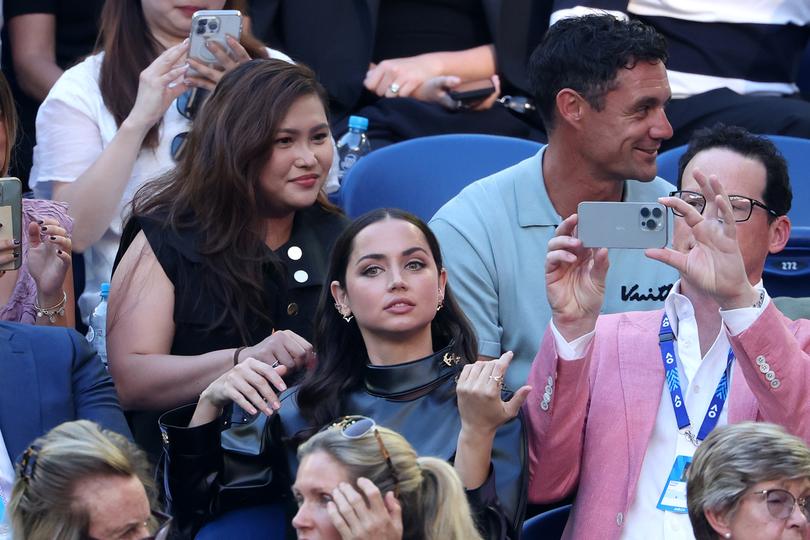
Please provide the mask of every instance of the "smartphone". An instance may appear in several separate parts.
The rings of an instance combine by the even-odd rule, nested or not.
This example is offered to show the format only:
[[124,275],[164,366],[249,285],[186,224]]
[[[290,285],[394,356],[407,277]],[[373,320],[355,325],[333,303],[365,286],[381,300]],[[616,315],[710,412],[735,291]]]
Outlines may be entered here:
[[201,10],[194,13],[191,26],[189,56],[203,63],[220,65],[219,61],[206,46],[207,41],[216,41],[230,52],[225,36],[230,35],[239,40],[241,35],[242,25],[242,16],[240,10]]
[[585,247],[600,247],[637,249],[666,247],[668,239],[668,219],[666,207],[658,203],[628,202],[583,202],[578,205],[578,218],[577,235]]
[[18,245],[14,248],[14,252],[18,255],[15,259],[7,264],[0,266],[0,270],[15,270],[19,269],[21,262],[22,212],[22,185],[19,179],[15,178],[0,178],[0,225],[0,239],[9,239],[17,241]]
[[463,104],[468,104],[483,101],[497,90],[490,79],[484,79],[460,84],[447,92],[450,98]]

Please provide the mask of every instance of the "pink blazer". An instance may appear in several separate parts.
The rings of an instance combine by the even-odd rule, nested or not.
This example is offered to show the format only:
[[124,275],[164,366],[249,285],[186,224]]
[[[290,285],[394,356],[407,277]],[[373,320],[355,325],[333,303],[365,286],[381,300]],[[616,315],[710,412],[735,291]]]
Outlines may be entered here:
[[[579,486],[576,500],[563,539],[619,539],[624,519],[633,499],[647,445],[651,435],[663,389],[664,375],[658,344],[658,332],[663,310],[605,315],[599,318],[594,341],[583,359],[566,361],[557,356],[552,332],[547,330],[531,370],[529,382],[533,389],[524,406],[528,429],[530,466],[529,500],[534,503],[549,503],[565,497]],[[751,420],[775,422],[810,442],[810,320],[790,321],[771,303],[748,330],[729,339],[736,356],[727,407],[729,423]],[[756,362],[761,355],[779,382],[775,389]]]

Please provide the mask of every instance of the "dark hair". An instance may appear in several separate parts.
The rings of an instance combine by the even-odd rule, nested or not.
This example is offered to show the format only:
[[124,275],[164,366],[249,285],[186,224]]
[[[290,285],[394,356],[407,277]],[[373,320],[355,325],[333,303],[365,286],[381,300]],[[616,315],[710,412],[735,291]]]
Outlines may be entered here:
[[[150,31],[143,12],[141,0],[106,0],[101,15],[100,31],[96,46],[95,52],[104,52],[99,78],[100,91],[105,105],[112,115],[119,127],[126,118],[134,106],[139,84],[140,73],[150,65],[162,51],[162,47]],[[268,54],[262,43],[253,36],[245,25],[240,37],[240,42],[252,58],[267,58]],[[142,147],[154,148],[158,145],[160,121],[147,132]],[[245,13],[245,0],[226,0],[224,9],[238,9]]]
[[[763,195],[764,204],[779,215],[786,215],[791,208],[792,193],[786,160],[774,144],[767,137],[753,134],[741,127],[729,126],[719,123],[711,127],[697,130],[693,133],[686,151],[679,159],[677,184],[679,189],[682,183],[682,176],[688,163],[700,152],[714,148],[724,148],[740,155],[760,162],[766,169],[766,182]],[[769,215],[769,219],[773,220],[775,216]]]
[[[369,361],[366,347],[357,324],[353,322],[347,324],[335,308],[328,284],[323,288],[317,312],[314,345],[318,358],[316,370],[301,383],[297,396],[298,405],[302,415],[315,430],[345,412],[339,410],[341,396],[362,386],[364,368]],[[397,219],[413,224],[423,233],[438,269],[443,268],[440,247],[434,234],[422,220],[409,213],[398,209],[387,208],[374,210],[363,215],[352,221],[335,242],[325,283],[337,281],[345,288],[346,272],[356,236],[369,225],[388,219]],[[457,303],[448,284],[445,289],[443,309],[437,312],[431,324],[431,332],[434,350],[439,350],[452,342],[452,350],[470,363],[477,360],[477,343],[470,323]]]
[[0,170],[0,175],[6,176],[9,170],[12,150],[15,143],[18,119],[14,98],[7,80],[4,75],[0,72],[0,118],[3,120],[6,139],[6,145],[2,170]]
[[604,105],[604,95],[613,89],[619,69],[632,69],[638,61],[667,62],[667,47],[665,38],[653,28],[639,21],[620,20],[609,14],[603,14],[562,19],[550,27],[543,39],[530,57],[528,72],[537,108],[545,125],[549,131],[554,128],[557,93],[564,88],[570,88],[581,94],[595,110],[600,111]]
[[[214,328],[230,317],[246,345],[252,341],[246,320],[251,316],[270,322],[264,299],[263,265],[270,262],[282,276],[280,260],[266,247],[260,183],[261,172],[271,156],[276,133],[292,105],[302,97],[317,96],[327,111],[327,99],[325,91],[307,66],[270,59],[257,59],[242,64],[223,77],[196,118],[175,169],[141,187],[132,201],[132,217],[144,216],[159,220],[175,231],[192,230],[201,238],[197,248],[202,256],[205,271],[203,275],[208,293],[216,295],[226,309],[215,323]],[[317,200],[325,209],[334,210],[322,191]]]

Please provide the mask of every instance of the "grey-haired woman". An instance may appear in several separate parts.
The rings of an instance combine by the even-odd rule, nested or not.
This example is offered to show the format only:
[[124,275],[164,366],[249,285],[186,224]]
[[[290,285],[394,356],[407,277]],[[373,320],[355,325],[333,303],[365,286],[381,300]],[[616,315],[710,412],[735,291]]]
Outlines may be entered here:
[[766,423],[747,422],[722,427],[715,430],[696,451],[688,474],[687,493],[688,510],[696,540],[725,538],[767,540],[803,540],[808,531],[810,488],[810,450],[803,440],[786,432],[782,427]]

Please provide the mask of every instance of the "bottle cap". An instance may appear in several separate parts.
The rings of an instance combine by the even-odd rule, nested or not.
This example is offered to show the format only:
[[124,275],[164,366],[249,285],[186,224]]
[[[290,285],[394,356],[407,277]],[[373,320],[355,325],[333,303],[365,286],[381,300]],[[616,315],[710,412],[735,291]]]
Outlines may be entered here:
[[350,116],[348,124],[349,128],[359,129],[363,131],[367,130],[369,121],[366,117],[358,116]]
[[107,282],[103,282],[100,286],[100,293],[101,297],[106,298],[108,297],[110,288],[110,284]]

